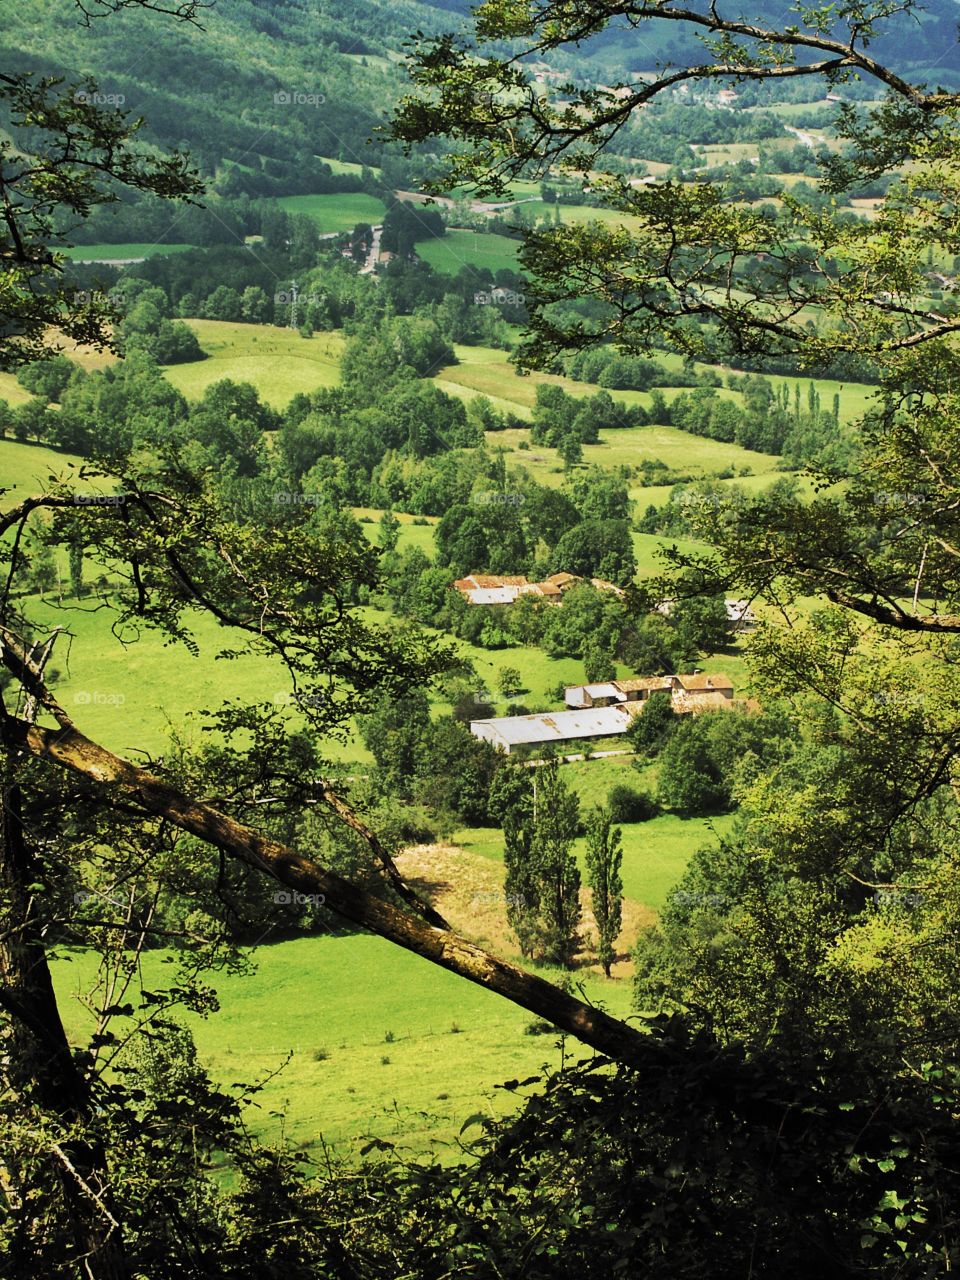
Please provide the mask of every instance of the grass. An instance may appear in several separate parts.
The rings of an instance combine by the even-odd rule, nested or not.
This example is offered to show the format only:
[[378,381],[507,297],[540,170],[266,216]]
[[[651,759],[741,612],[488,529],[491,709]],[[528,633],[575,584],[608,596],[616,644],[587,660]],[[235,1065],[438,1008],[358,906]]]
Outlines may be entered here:
[[[434,537],[434,528],[439,521],[438,517],[419,517],[406,513],[394,513],[401,527],[398,532],[398,548],[401,552],[409,547],[416,547],[432,558],[435,552]],[[363,523],[364,533],[374,545],[378,545],[377,525],[382,514],[382,509],[356,507],[352,509],[354,515]],[[414,523],[415,520],[427,520],[426,524]]]
[[[258,949],[256,976],[217,975],[213,980],[220,1000],[221,1012],[205,1019],[184,1015],[195,1036],[202,1062],[222,1085],[262,1078],[281,1067],[292,1049],[292,1060],[266,1085],[248,1124],[275,1140],[282,1130],[294,1145],[321,1155],[321,1139],[344,1154],[355,1154],[368,1137],[395,1140],[420,1152],[437,1142],[450,1144],[450,1157],[456,1156],[455,1140],[466,1116],[479,1110],[502,1114],[515,1106],[515,1095],[494,1088],[499,1082],[536,1073],[543,1065],[560,1066],[555,1035],[529,1037],[522,1033],[533,1016],[502,999],[374,936],[330,937],[314,936]],[[76,951],[56,961],[54,975],[69,1036],[76,1041],[89,1030],[89,1015],[76,997],[93,985],[94,959]],[[629,1013],[630,985],[587,975],[583,979],[586,995],[621,1016]],[[142,964],[144,986],[168,985],[173,976],[161,953],[147,953]],[[322,1048],[330,1056],[316,1061],[313,1054]],[[385,1055],[385,1033],[395,1035]]]
[[[348,174],[360,176],[365,165],[357,161],[347,161],[327,156],[321,156],[317,158],[329,166],[334,174]],[[370,170],[376,175],[380,175],[380,167],[369,164]]]
[[[62,638],[56,653],[57,694],[85,733],[123,756],[138,752],[160,753],[168,746],[170,725],[182,730],[188,739],[199,745],[202,721],[197,713],[202,709],[216,709],[221,701],[272,702],[284,697],[290,686],[278,662],[265,654],[247,654],[232,660],[217,659],[216,653],[237,641],[236,633],[220,627],[208,614],[196,613],[188,620],[201,651],[196,657],[183,647],[165,644],[162,634],[147,628],[118,639],[110,631],[114,615],[106,609],[96,609],[94,600],[79,601],[69,598],[59,608],[55,600],[31,601],[30,616],[40,629],[59,625],[68,628],[72,639]],[[345,745],[331,744],[330,758],[346,763],[370,760],[358,738]]]
[[193,245],[182,243],[162,244],[141,242],[128,242],[116,244],[100,244],[72,246],[61,251],[72,261],[109,261],[152,257],[193,249]]
[[[655,910],[662,909],[669,894],[680,878],[693,854],[701,847],[728,833],[735,815],[722,815],[711,818],[681,818],[671,814],[663,814],[646,822],[623,825],[623,852],[622,875],[625,898]],[[563,765],[564,777],[579,795],[584,809],[604,801],[609,788],[618,781],[636,787],[640,779],[630,765],[630,756]],[[454,842],[495,862],[503,862],[503,832],[492,828],[468,828],[454,833]],[[585,883],[585,839],[575,841],[574,848]],[[602,779],[602,787],[597,784],[595,773]]]
[[344,343],[338,332],[322,332],[305,339],[295,331],[271,326],[202,319],[186,321],[196,334],[207,359],[166,367],[163,374],[189,399],[199,399],[209,385],[226,378],[253,384],[264,401],[277,408],[284,408],[296,393],[337,385],[339,381],[339,359]]
[[14,374],[7,372],[0,372],[0,400],[4,400],[12,407],[26,403],[34,397],[18,382]]
[[[639,467],[645,461],[661,460],[670,468],[695,477],[708,477],[731,469],[736,472],[746,469],[770,482],[777,477],[778,458],[711,440],[670,427],[643,427],[639,428],[614,428],[600,432],[600,444],[583,446],[583,465],[611,469],[622,466]],[[488,449],[505,451],[505,461],[508,466],[523,466],[534,480],[543,485],[560,486],[564,479],[563,466],[555,450],[543,445],[530,445],[528,429],[516,429],[486,434]]]
[[494,272],[504,269],[517,270],[519,242],[505,237],[486,232],[477,232],[466,229],[449,229],[443,237],[419,242],[417,246],[418,256],[436,271],[455,275],[465,266],[489,269]]
[[321,234],[351,232],[357,223],[375,224],[382,221],[385,211],[385,204],[376,197],[361,192],[287,196],[279,198],[276,203],[287,212],[308,216],[314,220]]
[[641,578],[654,577],[667,571],[667,563],[659,554],[664,547],[676,546],[682,554],[695,554],[709,551],[709,545],[692,539],[658,534],[646,534],[633,531],[632,536],[634,551],[637,561],[637,576]]
[[[158,632],[145,628],[120,640],[111,633],[113,614],[90,599],[79,602],[70,597],[59,607],[55,598],[31,601],[30,613],[38,628],[67,627],[72,638],[62,640],[56,658],[58,696],[75,714],[83,732],[124,756],[141,749],[157,755],[167,747],[170,725],[183,730],[189,741],[199,742],[202,722],[197,713],[228,699],[238,702],[274,702],[283,698],[289,685],[278,662],[264,654],[248,654],[229,660],[216,658],[217,652],[237,642],[237,636],[203,612],[192,613],[188,621],[200,650],[196,657],[181,646],[169,646]],[[534,708],[558,705],[553,692],[558,683],[573,684],[584,681],[582,661],[571,658],[552,659],[539,648],[521,645],[491,652],[445,635],[455,650],[475,665],[478,690],[496,690],[499,671],[508,666],[522,671],[525,688],[521,701]],[[367,763],[371,759],[357,736],[346,744],[330,744],[330,759],[345,763]],[[361,614],[370,623],[388,624],[391,615],[369,606]],[[617,674],[626,677],[634,673],[621,663]]]
[[20,443],[10,439],[0,439],[0,485],[14,491],[7,500],[18,501],[45,491],[49,477],[68,479],[75,474],[75,469],[82,465],[82,460],[72,455],[56,451],[42,446]]
[[[597,385],[562,376],[534,371],[521,378],[510,361],[510,352],[492,347],[456,345],[454,349],[459,363],[439,370],[434,380],[447,392],[468,400],[477,394],[486,395],[501,408],[509,409],[521,417],[529,418],[535,402],[537,387],[542,384],[560,385],[571,395],[582,397],[595,395],[600,389]],[[860,418],[871,402],[875,389],[866,384],[833,380],[780,375],[766,375],[775,386],[788,385],[792,405],[795,389],[799,387],[804,410],[811,380],[820,395],[823,409],[832,409],[834,394],[839,395],[840,421],[847,422]],[[622,403],[649,406],[652,398],[650,392],[632,391],[611,391],[613,398]],[[668,371],[682,369],[682,358],[676,353],[657,351],[651,356]],[[717,393],[738,403],[743,402],[740,394],[724,386],[717,389]],[[686,387],[662,387],[661,391],[669,401]],[[741,371],[721,366],[718,371],[725,380],[727,374]],[[697,363],[694,367],[699,373],[714,367]]]

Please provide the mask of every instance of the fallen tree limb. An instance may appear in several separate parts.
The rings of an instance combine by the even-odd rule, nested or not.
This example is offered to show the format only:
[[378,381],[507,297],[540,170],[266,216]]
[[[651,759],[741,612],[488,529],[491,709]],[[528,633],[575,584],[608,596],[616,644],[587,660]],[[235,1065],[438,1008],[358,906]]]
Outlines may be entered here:
[[[655,1043],[640,1031],[571,996],[549,982],[491,954],[451,930],[433,926],[379,898],[279,842],[236,821],[208,804],[195,800],[171,784],[91,741],[71,723],[52,730],[9,716],[2,722],[5,742],[101,786],[118,791],[146,812],[163,818],[196,837],[300,893],[323,896],[325,905],[340,916],[529,1010],[611,1058],[625,1063],[649,1061]],[[52,697],[40,700],[49,710]]]

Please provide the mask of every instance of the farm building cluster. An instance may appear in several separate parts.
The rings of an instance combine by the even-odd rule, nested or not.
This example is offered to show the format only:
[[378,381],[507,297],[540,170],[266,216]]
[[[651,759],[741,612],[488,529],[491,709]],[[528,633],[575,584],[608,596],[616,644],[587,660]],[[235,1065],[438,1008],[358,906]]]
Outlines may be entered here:
[[[586,582],[596,589],[610,592],[622,598],[624,590],[612,582],[598,578],[587,578],[567,572],[557,572],[538,582],[532,582],[522,575],[473,574],[455,581],[452,585],[470,605],[505,606],[512,604],[524,595],[552,603],[560,603],[565,593],[573,587]],[[748,600],[726,599],[725,604],[728,619],[737,631],[748,629],[755,625],[756,619]],[[655,607],[666,618],[672,613],[675,601],[665,600]]]
[[472,721],[469,728],[476,738],[488,741],[506,754],[521,746],[541,746],[592,738],[612,737],[625,733],[636,715],[642,713],[649,698],[656,694],[668,694],[674,711],[679,714],[696,714],[709,710],[756,709],[756,704],[749,700],[735,700],[732,681],[724,675],[699,674],[691,675],[670,675],[606,681],[569,687],[565,690],[566,710],[526,715],[510,716]]
[[474,574],[454,582],[453,587],[461,593],[468,603],[480,605],[509,605],[525,594],[552,603],[560,603],[565,592],[572,587],[587,581],[598,590],[604,590],[622,596],[623,590],[611,582],[597,578],[587,579],[567,572],[558,572],[539,582],[530,582],[524,575],[510,575]]

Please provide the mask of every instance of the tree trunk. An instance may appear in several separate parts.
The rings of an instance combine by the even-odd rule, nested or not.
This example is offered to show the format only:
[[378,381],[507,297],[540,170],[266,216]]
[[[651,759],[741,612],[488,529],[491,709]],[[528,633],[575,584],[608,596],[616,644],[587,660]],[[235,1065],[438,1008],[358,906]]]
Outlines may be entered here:
[[[0,889],[8,907],[0,936],[0,1004],[11,1017],[1,1069],[12,1092],[49,1114],[59,1116],[66,1126],[82,1128],[90,1122],[92,1109],[89,1086],[73,1058],[59,1012],[31,888],[38,875],[24,832],[21,787],[15,775],[16,765],[8,753],[3,762],[2,809],[0,816]],[[121,1232],[110,1206],[109,1178],[105,1154],[99,1142],[71,1136],[50,1150],[51,1178],[60,1188],[74,1246],[78,1276],[88,1280],[124,1280],[129,1275]],[[21,1257],[12,1259],[25,1276],[36,1273],[36,1263],[28,1232],[19,1232],[14,1247]]]

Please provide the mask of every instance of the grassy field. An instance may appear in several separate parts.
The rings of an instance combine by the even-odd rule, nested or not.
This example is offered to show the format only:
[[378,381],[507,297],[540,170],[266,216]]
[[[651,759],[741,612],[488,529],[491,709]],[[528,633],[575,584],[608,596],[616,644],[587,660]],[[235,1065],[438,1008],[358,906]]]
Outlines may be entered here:
[[153,257],[193,249],[193,245],[182,243],[162,244],[139,242],[128,242],[116,244],[99,244],[74,246],[61,250],[72,261],[109,261]]
[[[265,655],[249,654],[230,660],[217,660],[216,653],[236,641],[236,634],[219,626],[208,614],[194,614],[190,624],[201,652],[195,657],[181,646],[165,645],[160,633],[146,628],[118,640],[111,632],[112,617],[106,609],[95,610],[95,601],[67,599],[61,608],[54,599],[31,602],[30,614],[39,627],[68,627],[72,640],[62,639],[56,655],[57,694],[85,732],[122,756],[141,751],[159,754],[168,745],[170,725],[178,727],[190,741],[200,743],[199,709],[215,709],[223,700],[277,702],[285,699],[289,686],[278,662]],[[331,759],[348,762],[370,760],[359,739],[344,746],[331,744]]]
[[[221,1084],[255,1080],[280,1068],[291,1049],[292,1060],[261,1094],[248,1122],[255,1130],[277,1139],[282,1126],[289,1142],[320,1157],[321,1139],[345,1155],[355,1154],[368,1137],[396,1140],[417,1151],[445,1143],[454,1158],[456,1138],[465,1119],[478,1110],[500,1115],[515,1106],[517,1096],[494,1088],[497,1084],[561,1065],[555,1035],[524,1035],[532,1016],[508,1002],[376,937],[333,938],[320,936],[260,948],[256,955],[258,973],[252,978],[221,975],[215,981],[222,1011],[206,1019],[184,1016],[194,1034],[204,1064]],[[92,986],[95,975],[91,956],[74,952],[55,963],[55,979],[69,1036],[77,1040],[89,1027],[89,1016],[75,997]],[[630,983],[586,975],[583,980],[586,997],[621,1016],[629,1013]],[[162,954],[153,952],[143,958],[143,985],[170,983],[171,972],[162,968]],[[568,1053],[578,1054],[578,1045],[568,1041]]]
[[32,399],[31,395],[18,381],[14,374],[7,372],[0,372],[0,400],[3,400],[12,407],[25,403]]
[[[74,639],[58,650],[58,694],[68,707],[74,709],[82,730],[122,755],[140,749],[158,753],[166,747],[170,724],[183,729],[196,741],[200,731],[196,710],[210,707],[212,689],[222,698],[242,702],[283,701],[288,684],[278,663],[265,655],[251,654],[232,660],[219,660],[215,654],[237,640],[234,632],[224,629],[206,614],[193,614],[189,623],[201,651],[194,657],[181,647],[164,645],[162,636],[149,629],[128,636],[126,646],[111,634],[112,616],[104,609],[94,609],[94,602],[66,598],[60,607],[54,596],[45,602],[32,601],[31,614],[39,627],[67,627]],[[553,659],[534,646],[519,646],[489,651],[446,636],[457,652],[474,662],[479,689],[495,689],[500,669],[513,666],[523,673],[525,688],[522,700],[533,708],[558,706],[554,690],[559,683],[574,684],[585,679],[581,661],[573,658]],[[358,738],[345,745],[331,744],[331,759],[352,764],[371,759]],[[389,623],[389,614],[371,607],[361,611],[371,623]],[[617,674],[628,677],[633,671],[621,664]]]
[[517,270],[518,242],[503,236],[463,229],[449,229],[443,237],[418,242],[417,255],[437,271],[455,275],[465,266],[488,268],[494,272],[503,269]]
[[10,497],[17,501],[43,491],[50,476],[69,480],[81,464],[81,460],[73,456],[40,446],[20,443],[10,439],[1,439],[0,444],[0,486],[13,490]]
[[382,221],[386,207],[380,199],[362,192],[289,196],[278,199],[276,203],[289,213],[301,214],[312,218],[322,234],[350,232],[358,222],[374,224]]
[[[735,817],[728,814],[710,818],[680,818],[671,814],[664,814],[644,822],[624,825],[622,874],[625,898],[656,911],[662,908],[695,851],[729,832]],[[594,804],[603,802],[610,787],[619,781],[636,787],[639,780],[628,756],[563,765],[564,777],[580,796],[584,811]],[[503,862],[503,832],[492,828],[468,828],[454,833],[454,841],[468,850],[499,863]],[[575,841],[575,849],[582,874],[585,879],[585,839]]]
[[343,345],[342,335],[334,332],[322,332],[305,339],[293,330],[270,326],[201,319],[186,321],[196,334],[207,359],[165,367],[166,378],[189,399],[199,399],[208,386],[224,378],[253,383],[264,401],[279,409],[285,407],[294,394],[336,385],[339,381],[339,359]]
[[[398,532],[398,549],[402,551],[410,547],[416,547],[432,558],[435,550],[434,541],[434,528],[439,521],[439,517],[419,517],[404,513],[394,513],[401,526]],[[377,527],[382,511],[374,508],[352,508],[353,513],[363,524],[365,534],[374,545],[379,545]],[[425,524],[413,522],[419,520],[427,520]]]
[[[582,446],[584,466],[597,466],[609,469],[620,466],[638,467],[645,461],[662,461],[670,468],[695,477],[706,477],[731,469],[738,473],[744,470],[771,481],[776,478],[778,459],[730,444],[713,441],[670,427],[644,427],[628,429],[615,428],[601,431],[599,444]],[[543,445],[531,445],[526,428],[486,434],[488,449],[505,450],[505,460],[508,466],[523,466],[539,484],[559,486],[564,480],[563,466],[555,450]]]
[[[349,174],[360,176],[364,166],[360,161],[347,161],[327,156],[320,156],[319,159],[329,166],[334,174]],[[370,170],[376,175],[380,175],[380,167],[373,165],[369,165]]]

